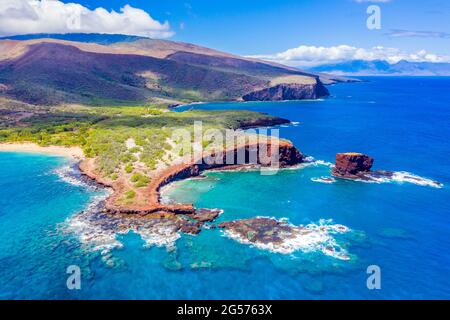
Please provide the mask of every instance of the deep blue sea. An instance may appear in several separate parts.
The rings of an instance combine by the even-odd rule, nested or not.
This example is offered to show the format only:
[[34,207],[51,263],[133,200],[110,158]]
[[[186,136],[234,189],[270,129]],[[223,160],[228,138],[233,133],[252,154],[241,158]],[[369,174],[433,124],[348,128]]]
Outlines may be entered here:
[[[274,175],[262,175],[258,172],[209,172],[206,179],[196,179],[177,182],[164,193],[164,198],[178,202],[193,202],[197,207],[220,208],[224,210],[218,221],[261,216],[284,218],[294,225],[341,224],[351,229],[347,234],[334,234],[331,240],[348,253],[350,260],[337,259],[313,247],[287,254],[272,252],[240,243],[226,236],[218,229],[203,230],[198,236],[182,235],[172,247],[145,246],[145,241],[137,234],[116,235],[117,246],[110,250],[86,246],[85,242],[95,230],[74,217],[90,203],[101,196],[102,192],[71,183],[57,171],[68,164],[65,158],[23,153],[0,153],[0,299],[82,299],[311,299],[450,299],[450,78],[367,78],[368,82],[340,84],[329,87],[332,96],[321,101],[205,104],[182,107],[204,109],[240,109],[260,111],[292,120],[294,125],[279,127],[281,137],[289,139],[305,154],[321,162],[291,170],[282,170]],[[334,161],[335,153],[347,151],[364,152],[375,158],[374,168],[398,172],[398,180],[381,183],[338,181],[328,184],[315,179],[330,175],[330,167],[324,164]],[[77,264],[82,270],[81,290],[68,290],[66,286],[66,267]],[[366,285],[368,265],[378,265],[381,271],[381,290],[369,290]],[[402,180],[406,174],[442,182],[442,188],[412,183]]]

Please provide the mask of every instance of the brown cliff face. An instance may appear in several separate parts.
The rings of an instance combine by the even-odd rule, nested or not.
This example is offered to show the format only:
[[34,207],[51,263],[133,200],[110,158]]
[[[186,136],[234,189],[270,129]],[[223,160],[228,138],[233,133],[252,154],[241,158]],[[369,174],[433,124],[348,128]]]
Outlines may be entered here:
[[[267,158],[261,158],[258,156],[255,163],[249,162],[249,152],[259,148],[259,145],[245,144],[223,152],[223,158],[222,162],[209,164],[207,160],[208,156],[204,154],[202,160],[197,162],[177,164],[170,167],[161,172],[158,176],[152,179],[145,191],[146,197],[146,205],[120,205],[116,202],[121,196],[124,190],[120,185],[116,184],[111,185],[105,182],[95,170],[92,159],[83,161],[80,165],[82,172],[91,178],[102,184],[113,188],[114,191],[111,197],[106,201],[105,208],[108,213],[113,214],[148,215],[155,214],[175,214],[192,215],[197,211],[192,204],[174,204],[166,205],[160,203],[160,190],[163,186],[175,181],[197,176],[202,172],[206,170],[228,168],[235,168],[250,165],[259,165],[262,167],[271,167],[278,166],[282,168],[295,165],[303,161],[303,156],[298,149],[289,142],[285,141],[279,141],[278,152],[278,163],[271,163],[273,152],[276,152],[271,143],[266,143],[267,153]],[[237,156],[239,151],[244,151],[245,157],[245,164],[237,164]],[[234,159],[233,164],[227,164],[226,157],[227,153],[231,155]]]
[[332,175],[337,177],[354,179],[362,177],[366,173],[370,172],[374,159],[364,154],[358,153],[340,153],[336,155],[336,159],[335,166],[332,171]]
[[[151,202],[160,206],[159,201],[160,194],[159,193],[160,188],[174,181],[197,176],[202,172],[207,170],[231,167],[233,168],[248,165],[259,165],[263,167],[275,166],[276,164],[271,163],[271,156],[274,151],[271,144],[266,144],[268,159],[257,158],[255,163],[250,162],[248,154],[252,150],[259,147],[259,145],[256,146],[248,144],[243,145],[231,150],[224,150],[223,155],[223,159],[218,163],[208,164],[207,160],[208,156],[204,156],[202,160],[191,164],[182,164],[175,166],[169,168],[150,184],[149,189],[151,196]],[[279,141],[278,158],[279,163],[278,164],[281,168],[295,165],[303,161],[303,156],[298,149],[289,142],[283,141]],[[243,149],[245,152],[245,164],[240,164],[236,165],[238,152]],[[179,206],[184,206],[183,209],[191,205],[167,205],[163,208],[169,211],[176,212]],[[233,164],[227,164],[226,155],[231,152],[234,159]]]
[[318,98],[329,96],[329,92],[325,86],[318,79],[316,84],[281,84],[268,88],[246,94],[241,98],[245,101],[273,101],[292,100],[315,99],[320,99]]

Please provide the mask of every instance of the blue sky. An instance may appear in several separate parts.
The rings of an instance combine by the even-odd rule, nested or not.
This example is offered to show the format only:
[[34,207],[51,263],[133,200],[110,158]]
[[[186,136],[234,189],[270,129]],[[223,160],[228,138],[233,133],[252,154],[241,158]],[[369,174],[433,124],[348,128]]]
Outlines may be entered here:
[[[424,49],[436,53],[445,54],[450,51],[450,1],[442,0],[392,0],[387,3],[375,3],[381,7],[382,26],[381,30],[368,30],[366,26],[366,10],[370,2],[359,3],[351,0],[286,0],[282,1],[264,0],[199,0],[177,1],[125,0],[96,1],[92,0],[78,0],[77,2],[91,8],[102,6],[108,9],[118,10],[125,4],[146,10],[156,20],[169,22],[175,33],[172,39],[200,44],[239,54],[257,54],[277,52],[302,45],[329,46],[344,44],[360,47],[387,46],[412,51]],[[448,33],[447,38],[427,37],[391,37],[385,34],[392,30],[429,31]]]
[[[330,57],[332,61],[347,57],[361,57],[365,59],[384,58],[382,52],[386,52],[393,61],[403,58],[431,61],[450,61],[450,1],[446,0],[309,0],[188,0],[184,1],[168,0],[164,1],[144,0],[41,0],[53,2],[77,3],[85,7],[89,14],[82,21],[92,21],[83,25],[86,32],[94,32],[99,25],[106,25],[110,26],[109,32],[145,33],[155,37],[161,37],[198,44],[237,54],[258,56],[294,65],[301,64],[304,56],[321,55],[325,58]],[[31,30],[65,33],[60,23],[48,26],[46,12],[53,17],[57,15],[59,9],[55,7],[54,12],[46,11],[39,14],[43,22],[35,23],[40,20],[27,21],[31,14],[17,19],[17,12],[26,10],[16,4],[25,4],[36,0],[1,0],[2,3],[9,3],[17,11],[13,14],[0,4],[0,34],[27,33]],[[149,16],[144,18],[137,12],[123,14],[131,18],[134,25],[124,24],[128,20],[109,15],[96,16],[94,9],[101,7],[121,13],[126,4],[146,12]],[[381,9],[381,30],[369,30],[366,26],[367,6],[377,4]],[[151,30],[145,30],[147,24],[152,24]],[[395,48],[391,52],[384,48]],[[327,50],[319,50],[323,45]],[[107,19],[115,20],[111,24]]]

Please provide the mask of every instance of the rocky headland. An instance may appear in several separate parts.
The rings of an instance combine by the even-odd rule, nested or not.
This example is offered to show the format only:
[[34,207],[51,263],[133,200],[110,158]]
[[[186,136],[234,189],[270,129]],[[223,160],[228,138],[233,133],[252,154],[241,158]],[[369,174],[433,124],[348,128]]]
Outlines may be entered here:
[[273,101],[294,100],[313,99],[317,99],[329,96],[329,91],[318,78],[316,82],[317,83],[309,84],[292,83],[280,84],[267,88],[266,88],[246,94],[241,98],[245,101]]
[[[248,155],[251,150],[257,150],[260,146],[247,143],[228,150],[224,150],[222,162],[207,164],[207,159],[213,155],[209,153],[203,154],[203,159],[186,163],[175,164],[160,172],[143,191],[145,198],[145,205],[131,204],[123,205],[120,201],[126,188],[120,183],[112,183],[106,179],[96,170],[95,159],[86,159],[79,163],[79,167],[82,174],[113,190],[112,194],[107,198],[102,206],[102,211],[110,216],[119,217],[124,221],[130,217],[132,222],[139,218],[158,222],[170,220],[176,230],[184,233],[197,234],[206,223],[214,221],[222,211],[215,209],[202,209],[196,208],[191,204],[161,204],[160,199],[160,191],[163,186],[175,181],[198,176],[206,170],[261,166],[262,167],[269,167],[274,164],[258,157],[256,163],[250,163]],[[266,144],[268,159],[278,158],[278,164],[280,168],[292,166],[302,162],[303,156],[296,147],[287,141],[280,140],[278,150],[280,156],[272,158],[273,149],[270,141]],[[246,156],[246,163],[239,165],[228,165],[225,156],[231,153],[237,159],[238,153],[243,151]]]
[[[267,153],[267,159],[263,159],[258,156],[254,164],[249,159],[250,152],[259,151],[260,145],[247,143],[236,147],[230,150],[224,150],[221,161],[217,160],[213,164],[208,164],[210,157],[216,155],[208,153],[203,154],[203,158],[187,163],[175,164],[160,172],[143,191],[146,196],[146,201],[145,205],[133,205],[135,204],[124,205],[120,204],[119,200],[124,190],[120,184],[113,184],[105,180],[96,170],[93,159],[88,159],[80,163],[79,167],[82,172],[99,183],[111,188],[114,190],[112,196],[106,201],[105,208],[108,213],[115,214],[129,214],[145,216],[151,214],[194,214],[196,211],[193,205],[189,204],[175,204],[165,205],[160,203],[160,188],[172,182],[193,177],[199,176],[203,171],[231,167],[234,169],[238,167],[249,166],[254,166],[269,167],[273,165],[279,166],[280,168],[292,166],[302,162],[303,156],[297,148],[291,143],[280,139],[278,149],[279,155],[276,157],[271,154],[276,151],[273,150],[271,142],[266,143]],[[243,164],[236,165],[239,152],[244,152],[246,162]],[[227,164],[226,157],[228,155],[232,154],[234,158],[233,164]],[[272,159],[278,159],[278,163],[271,163]]]

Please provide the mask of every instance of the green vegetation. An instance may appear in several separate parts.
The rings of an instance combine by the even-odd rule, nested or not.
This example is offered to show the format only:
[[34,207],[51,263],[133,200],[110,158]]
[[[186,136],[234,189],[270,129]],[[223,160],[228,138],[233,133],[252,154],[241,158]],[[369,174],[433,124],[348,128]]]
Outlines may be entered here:
[[[0,104],[0,142],[32,142],[42,146],[56,145],[61,146],[78,146],[82,148],[86,156],[95,159],[94,167],[106,181],[119,188],[121,195],[116,200],[123,205],[145,205],[146,189],[155,173],[153,170],[170,166],[173,161],[193,151],[194,123],[200,120],[204,134],[209,129],[225,130],[238,128],[242,123],[255,123],[262,119],[271,119],[269,115],[246,111],[199,111],[171,112],[163,105],[112,107],[67,106],[63,107],[37,107],[29,105]],[[173,134],[176,129],[185,129],[190,135],[190,139],[184,135],[177,137]],[[201,145],[207,149],[211,146],[209,138],[204,138]],[[223,142],[214,140],[214,145]]]
[[146,176],[139,173],[134,173],[136,174],[133,174],[130,180],[134,183],[134,186],[138,188],[146,186],[150,181],[149,177]]
[[[155,105],[132,107],[98,107],[76,106],[49,108],[45,110],[33,109],[18,111],[14,108],[0,107],[0,142],[32,142],[42,146],[56,145],[63,146],[80,146],[88,157],[97,157],[96,167],[106,176],[116,181],[121,175],[121,171],[129,174],[133,173],[132,180],[136,188],[148,185],[149,179],[145,174],[156,168],[159,163],[169,163],[172,159],[172,155],[163,157],[172,148],[170,141],[174,129],[183,128],[193,132],[194,121],[202,121],[203,131],[212,128],[218,129],[235,128],[243,121],[249,121],[262,118],[269,118],[269,116],[258,113],[246,111],[201,111],[169,112],[165,105]],[[133,139],[135,146],[128,148],[126,143],[128,139]],[[188,146],[180,151],[180,155],[184,154],[192,146]],[[22,116],[27,111],[27,117]]]
[[132,172],[134,168],[133,168],[132,164],[127,164],[125,167],[125,171],[126,173],[130,173]]
[[135,198],[136,194],[136,192],[132,190],[127,190],[129,191],[125,192],[124,197],[125,195],[125,199],[131,199]]

